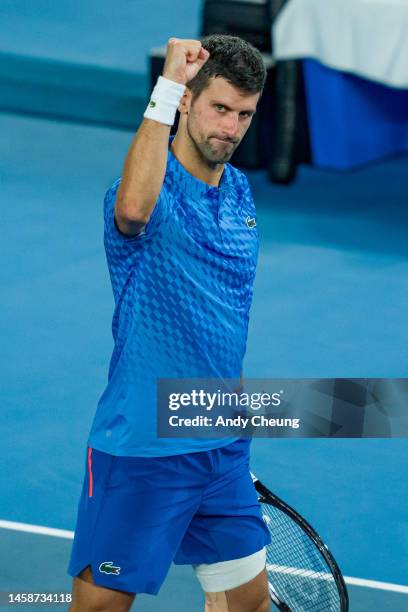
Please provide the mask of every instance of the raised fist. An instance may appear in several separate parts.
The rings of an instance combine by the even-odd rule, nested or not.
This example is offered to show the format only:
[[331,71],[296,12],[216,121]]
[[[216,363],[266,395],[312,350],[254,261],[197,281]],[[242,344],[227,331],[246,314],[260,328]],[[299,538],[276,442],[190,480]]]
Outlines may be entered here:
[[197,40],[170,38],[167,45],[167,50],[165,63],[163,71],[163,77],[167,78],[184,85],[196,76],[199,71],[207,60],[209,56],[209,52],[203,48],[201,42]]

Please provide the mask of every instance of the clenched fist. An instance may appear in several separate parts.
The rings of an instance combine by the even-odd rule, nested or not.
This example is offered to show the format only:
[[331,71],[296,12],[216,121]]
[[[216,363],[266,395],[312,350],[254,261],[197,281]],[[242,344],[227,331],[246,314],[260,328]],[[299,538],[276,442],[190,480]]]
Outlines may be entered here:
[[167,50],[165,63],[163,71],[163,77],[167,78],[184,85],[196,76],[199,71],[207,60],[209,56],[209,52],[203,48],[201,42],[197,40],[170,38],[167,45]]

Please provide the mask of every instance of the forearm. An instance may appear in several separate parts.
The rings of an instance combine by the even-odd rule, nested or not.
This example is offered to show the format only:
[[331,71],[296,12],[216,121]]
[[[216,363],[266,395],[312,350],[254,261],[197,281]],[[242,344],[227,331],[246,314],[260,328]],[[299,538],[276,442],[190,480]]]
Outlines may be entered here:
[[175,115],[185,90],[185,84],[194,77],[210,55],[202,47],[201,42],[193,40],[185,40],[170,38],[168,43],[163,73],[155,87],[148,107],[145,112],[143,120],[132,142],[125,160],[122,177],[115,204],[115,217],[120,230],[127,234],[135,234],[148,222],[161,192],[166,171],[170,128],[174,121]]
[[125,220],[143,225],[148,221],[161,191],[165,175],[168,155],[168,144],[170,132],[170,126],[145,118],[138,129],[132,142],[126,157],[123,169],[121,182],[117,197],[115,208],[118,222]]

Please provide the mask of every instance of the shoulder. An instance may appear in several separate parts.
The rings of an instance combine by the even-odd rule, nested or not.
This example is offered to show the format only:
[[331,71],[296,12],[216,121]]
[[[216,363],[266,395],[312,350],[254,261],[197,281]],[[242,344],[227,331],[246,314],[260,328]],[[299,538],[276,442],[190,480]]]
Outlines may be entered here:
[[114,217],[114,211],[116,199],[118,191],[121,181],[121,177],[119,177],[106,189],[103,202],[103,213],[105,220],[109,220]]
[[120,177],[116,179],[106,191],[105,194],[104,202],[105,206],[109,205],[114,203],[121,181],[121,177]]
[[228,163],[227,162],[226,166],[228,174],[228,180],[232,187],[236,190],[237,194],[243,196],[252,197],[251,192],[250,185],[248,180],[246,176],[242,171]]
[[233,184],[238,186],[243,185],[245,186],[250,185],[246,176],[243,171],[228,163],[227,162],[226,167],[228,174],[229,181]]
[[[251,220],[255,220],[254,228],[256,224],[256,207],[248,179],[245,173],[231,165],[227,163],[228,167],[228,180],[235,193],[235,202],[238,207],[239,214],[243,215],[245,219]],[[253,232],[254,236],[258,232]]]

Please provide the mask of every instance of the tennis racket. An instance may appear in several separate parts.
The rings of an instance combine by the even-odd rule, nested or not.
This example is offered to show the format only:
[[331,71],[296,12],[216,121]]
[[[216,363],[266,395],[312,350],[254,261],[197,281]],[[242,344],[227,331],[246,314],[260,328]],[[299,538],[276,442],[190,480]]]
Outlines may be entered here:
[[252,474],[254,485],[259,497],[263,518],[271,533],[272,542],[266,547],[269,590],[272,601],[281,612],[347,612],[349,608],[347,589],[340,570],[334,558],[320,537],[307,521],[288,505],[275,495]]

